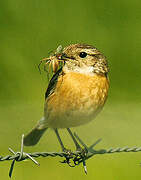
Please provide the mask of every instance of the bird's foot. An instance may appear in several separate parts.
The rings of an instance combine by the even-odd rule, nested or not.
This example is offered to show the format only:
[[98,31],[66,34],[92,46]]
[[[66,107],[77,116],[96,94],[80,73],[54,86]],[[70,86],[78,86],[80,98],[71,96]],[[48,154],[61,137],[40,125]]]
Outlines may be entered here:
[[92,157],[96,152],[96,150],[92,149],[102,140],[100,139],[99,139],[90,146],[88,147],[76,133],[74,133],[75,138],[77,139],[83,148],[78,148],[80,149],[76,152],[78,152],[74,159],[73,160],[75,165],[80,165],[78,164],[83,163],[84,170],[87,175],[87,173],[86,160]]
[[74,153],[73,151],[72,151],[65,148],[64,147],[63,154],[64,152],[63,156],[65,157],[65,160],[60,163],[67,163],[70,167],[74,167],[80,164],[81,163],[83,164],[84,172],[87,174],[86,160],[90,158],[95,155],[97,151],[93,148],[102,140],[100,139],[99,139],[94,143],[88,147],[76,133],[74,133],[75,138],[77,139],[80,144]]
[[82,162],[83,164],[84,170],[87,175],[86,161],[85,163],[85,161],[87,158],[87,154],[88,152],[86,148],[82,148],[80,147],[74,152],[73,152],[69,149],[64,148],[63,151],[64,154],[63,155],[65,158],[65,160],[61,161],[61,163],[65,163],[69,165],[70,167],[74,167],[78,165]]
[[71,160],[75,157],[74,156],[73,152],[69,149],[64,148],[63,151],[64,154],[63,155],[65,158],[65,160],[59,162],[63,163],[67,163],[70,167],[75,167],[75,163],[74,165]]

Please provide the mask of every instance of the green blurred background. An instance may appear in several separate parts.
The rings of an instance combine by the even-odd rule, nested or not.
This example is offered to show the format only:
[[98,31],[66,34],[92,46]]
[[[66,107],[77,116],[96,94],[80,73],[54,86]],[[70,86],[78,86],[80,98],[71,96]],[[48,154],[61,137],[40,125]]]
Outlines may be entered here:
[[[72,43],[76,43],[80,42],[94,45],[103,52],[108,59],[110,68],[110,74],[109,74],[111,85],[108,100],[101,114],[91,123],[74,129],[87,144],[91,144],[99,138],[103,139],[101,143],[95,147],[98,149],[103,148],[131,146],[141,146],[141,134],[140,129],[141,123],[140,119],[141,115],[141,65],[140,61],[141,43],[141,2],[137,0],[120,0],[116,1],[110,0],[89,0],[85,1],[79,0],[64,1],[46,0],[23,0],[6,0],[0,2],[0,118],[1,122],[0,141],[0,155],[3,156],[9,154],[8,147],[12,147],[16,151],[20,151],[20,141],[22,133],[27,133],[40,118],[43,114],[44,94],[48,83],[46,73],[39,74],[37,66],[42,57],[48,57],[48,52],[55,49],[60,44],[64,46]],[[59,163],[60,158],[42,158],[38,159],[42,166],[38,167],[29,161],[17,163],[13,173],[13,179],[23,180],[42,179],[54,179],[58,180],[67,179],[78,179],[119,180],[141,179],[141,169],[139,164],[141,161],[141,153],[121,153],[123,154],[99,155],[95,156],[87,162],[88,168],[88,176],[84,175],[81,165],[73,169]],[[37,146],[29,148],[25,147],[25,152],[48,151],[60,151],[60,147],[52,130],[48,130]],[[11,162],[1,162],[0,167],[0,173],[3,180],[8,179],[8,170]],[[73,145],[66,132],[62,130],[63,139],[67,146],[73,148]]]

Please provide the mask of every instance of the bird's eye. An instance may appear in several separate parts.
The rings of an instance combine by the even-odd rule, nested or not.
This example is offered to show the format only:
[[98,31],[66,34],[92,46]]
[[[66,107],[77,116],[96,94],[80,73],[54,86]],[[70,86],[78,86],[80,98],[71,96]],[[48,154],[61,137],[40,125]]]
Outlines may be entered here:
[[87,53],[85,52],[80,52],[79,56],[82,58],[85,58],[87,55]]

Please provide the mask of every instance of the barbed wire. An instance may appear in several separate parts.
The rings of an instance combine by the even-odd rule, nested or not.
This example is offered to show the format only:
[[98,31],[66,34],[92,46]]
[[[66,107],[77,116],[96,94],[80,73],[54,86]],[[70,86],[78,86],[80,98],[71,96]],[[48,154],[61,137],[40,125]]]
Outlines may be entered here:
[[141,147],[130,147],[132,148],[127,147],[119,148],[121,147],[115,148],[105,149],[95,150],[94,147],[102,140],[100,139],[98,140],[90,146],[88,147],[76,133],[74,133],[75,136],[80,143],[83,147],[80,151],[78,151],[72,152],[71,150],[67,150],[63,152],[39,152],[29,153],[23,152],[23,143],[24,135],[22,135],[21,146],[21,151],[17,152],[16,153],[13,149],[9,148],[9,151],[14,155],[0,156],[0,161],[6,161],[10,160],[12,161],[11,166],[9,172],[9,177],[12,177],[12,174],[14,167],[15,162],[19,162],[28,159],[32,160],[36,165],[41,165],[35,159],[35,158],[42,157],[49,157],[47,156],[53,157],[57,157],[57,156],[65,158],[63,161],[59,161],[62,163],[65,163],[69,165],[70,167],[74,167],[80,164],[81,163],[83,163],[84,170],[87,175],[86,160],[87,160],[95,155],[108,154],[114,153],[129,152],[139,152],[141,151]]

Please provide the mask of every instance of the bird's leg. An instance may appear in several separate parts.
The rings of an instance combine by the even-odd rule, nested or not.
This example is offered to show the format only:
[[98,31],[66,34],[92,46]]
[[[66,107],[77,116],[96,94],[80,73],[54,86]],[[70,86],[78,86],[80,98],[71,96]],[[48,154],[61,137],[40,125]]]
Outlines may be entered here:
[[67,130],[69,133],[75,145],[76,149],[76,151],[81,151],[82,149],[78,143],[70,129],[71,128],[67,128]]
[[70,159],[74,158],[73,157],[73,155],[71,151],[71,150],[66,149],[61,139],[57,129],[54,129],[55,132],[58,140],[61,146],[62,150],[65,154],[64,153],[65,160],[60,163],[67,163],[70,167],[74,167],[76,165],[71,165]]
[[67,128],[67,130],[69,133],[76,147],[76,150],[78,153],[74,158],[73,160],[75,165],[78,165],[81,160],[83,163],[83,165],[86,175],[87,173],[86,160],[85,162],[87,154],[87,152],[86,150],[88,149],[83,148],[85,149],[81,148],[81,147],[77,141],[73,134],[69,128]]
[[58,140],[61,146],[63,152],[67,149],[65,148],[60,136],[58,130],[56,129],[54,129],[55,132]]

